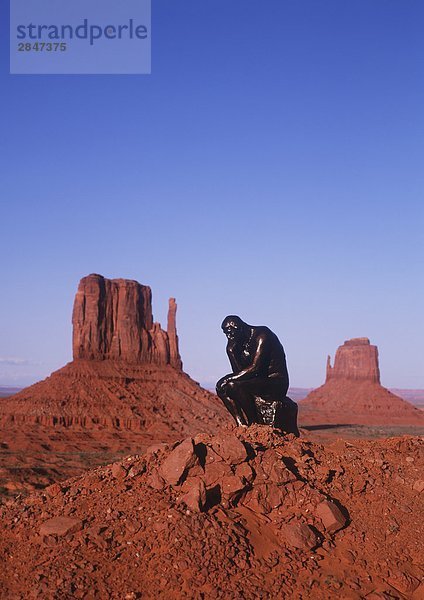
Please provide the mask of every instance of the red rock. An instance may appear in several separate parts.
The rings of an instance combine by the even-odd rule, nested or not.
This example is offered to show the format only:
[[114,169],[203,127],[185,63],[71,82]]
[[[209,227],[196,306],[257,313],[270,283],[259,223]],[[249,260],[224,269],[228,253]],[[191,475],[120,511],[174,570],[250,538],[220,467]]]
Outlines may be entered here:
[[203,510],[206,504],[206,486],[204,480],[199,477],[190,477],[185,482],[183,487],[184,495],[180,499],[188,508],[194,512],[199,512]]
[[[211,447],[207,447],[207,451],[205,459],[205,464],[208,464],[216,462],[223,462],[223,461],[222,457],[217,454]],[[196,436],[195,441],[196,439],[199,436]]]
[[[185,374],[169,366],[147,365],[132,365],[122,361],[103,360],[99,361],[78,360],[70,363],[47,378],[0,402],[0,432],[2,439],[12,441],[15,455],[21,461],[22,450],[35,466],[45,467],[48,462],[50,474],[47,478],[33,470],[15,469],[13,475],[16,479],[24,477],[26,482],[46,485],[58,479],[77,475],[87,469],[86,453],[100,457],[103,464],[111,462],[110,456],[119,456],[123,451],[133,454],[142,452],[155,441],[154,450],[159,455],[171,443],[197,433],[200,429],[213,433],[231,418],[217,397],[203,389]],[[0,452],[0,468],[10,462],[10,454]],[[71,461],[62,459],[64,452],[73,452]],[[77,447],[81,454],[74,452]]]
[[327,532],[334,532],[342,528],[346,525],[346,519],[340,510],[332,501],[325,500],[317,505],[316,510],[316,514],[321,520]]
[[285,541],[292,547],[308,550],[315,548],[318,543],[318,538],[314,532],[307,524],[299,523],[290,523],[281,525],[281,533]]
[[114,463],[111,468],[111,473],[114,478],[118,479],[122,479],[127,475],[127,471],[126,470],[122,465],[118,463]]
[[147,478],[147,484],[152,488],[158,490],[163,490],[165,486],[165,481],[159,474],[155,469]]
[[397,425],[416,424],[424,425],[424,412],[391,392],[380,384],[380,376],[377,347],[370,344],[368,338],[356,338],[346,341],[337,351],[333,368],[328,357],[326,381],[324,385],[314,390],[303,400],[299,402],[300,420],[301,424],[330,423],[362,424],[366,425],[387,424]]
[[252,469],[248,463],[245,462],[238,465],[237,464],[236,471],[235,471],[237,476],[249,483],[253,481],[254,477],[254,474]]
[[268,478],[278,483],[282,481],[284,477],[284,472],[286,468],[282,460],[281,455],[274,450],[267,450],[261,456],[260,465],[263,472],[263,477]]
[[146,458],[150,458],[153,455],[160,453],[160,452],[168,449],[169,445],[165,443],[157,443],[159,444],[154,444],[150,446],[146,449],[145,454]]
[[[0,588],[5,598],[26,598],[35,594],[43,598],[122,597],[133,591],[147,600],[154,600],[159,595],[168,598],[204,594],[205,598],[354,598],[376,596],[419,598],[422,557],[420,541],[424,538],[424,521],[420,519],[421,499],[412,486],[411,474],[421,470],[424,442],[418,437],[408,436],[378,440],[354,440],[321,446],[305,439],[291,441],[267,429],[258,427],[240,428],[236,436],[252,449],[245,462],[234,465],[216,459],[215,464],[238,472],[249,466],[254,474],[257,464],[263,464],[268,471],[274,449],[294,471],[302,471],[302,480],[280,485],[254,477],[247,489],[240,488],[247,479],[225,475],[207,490],[207,504],[203,479],[192,475],[198,463],[191,467],[181,487],[152,489],[150,482],[159,465],[179,447],[170,445],[160,453],[123,459],[118,463],[129,469],[143,465],[142,473],[136,478],[126,477],[124,487],[111,477],[111,464],[95,468],[62,484],[63,493],[54,497],[38,492],[0,506]],[[332,497],[339,498],[352,516],[352,523],[335,536],[323,527],[316,505]],[[40,525],[53,515],[64,515],[84,522],[84,531],[57,541],[56,535],[39,535]],[[205,434],[194,449],[202,465],[208,444],[215,445],[215,435]],[[353,484],[358,477],[373,481],[373,489],[366,488],[363,494],[352,494]],[[324,482],[317,478],[317,469],[320,465],[338,473]],[[387,472],[403,475],[406,484],[400,485]],[[279,490],[284,492],[283,503],[277,507]],[[406,455],[415,458],[412,466],[405,462]],[[311,469],[304,470],[306,461]]]
[[81,520],[68,517],[58,516],[60,517],[54,517],[44,522],[40,527],[40,534],[45,536],[51,535],[64,536],[71,533],[74,533],[82,528],[82,524]]
[[264,482],[268,480],[269,480],[269,474],[263,467],[260,460],[256,460],[254,463],[255,476],[255,480],[259,482]]
[[75,299],[73,311],[73,359],[105,360],[103,359],[124,360],[130,363],[152,363],[162,365],[169,364],[181,371],[182,364],[178,349],[178,339],[176,331],[176,306],[175,299],[170,300],[168,320],[169,333],[162,330],[159,324],[153,322],[151,295],[150,288],[132,280],[118,279],[109,280],[98,274],[93,274],[81,279]]
[[404,594],[408,594],[409,595],[417,589],[420,584],[420,580],[408,573],[396,570],[394,570],[390,577],[387,578],[387,582],[394,588]]
[[197,462],[193,465],[195,466],[190,467],[190,477],[203,477],[205,472],[203,467],[201,466],[199,462]]
[[424,582],[423,582],[416,588],[412,594],[411,599],[412,600],[422,600],[422,599],[424,596]]
[[213,450],[227,462],[235,465],[244,462],[247,457],[247,452],[243,443],[233,434],[229,433],[230,434],[222,434],[216,437],[212,445]]
[[162,464],[160,470],[160,474],[167,483],[171,485],[178,485],[189,468],[194,465],[197,459],[194,449],[193,439],[189,438],[178,444],[168,456]]
[[270,472],[270,480],[278,484],[285,483],[293,482],[297,480],[296,476],[285,466],[281,459],[273,465]]
[[137,477],[143,474],[146,470],[146,465],[144,461],[139,461],[141,462],[132,465],[128,471],[128,477],[132,478]]
[[334,367],[331,366],[330,357],[327,360],[327,374],[326,381],[333,379],[365,380],[380,383],[380,374],[378,360],[378,351],[377,346],[371,345],[368,338],[356,338],[345,341],[344,345],[339,347],[336,353]]
[[283,504],[286,494],[286,490],[284,485],[278,486],[280,485],[270,485],[268,489],[267,500],[271,509],[272,510],[277,508]]
[[51,497],[55,497],[59,494],[60,494],[62,490],[61,486],[57,483],[56,483],[49,486],[45,489],[46,493]]
[[176,327],[176,316],[177,306],[175,298],[169,298],[169,305],[167,325],[167,332],[169,341],[170,363],[172,367],[182,370],[183,366],[179,352],[179,348],[177,332]]
[[268,493],[269,489],[267,485],[262,483],[256,483],[256,479],[252,490],[248,492],[242,502],[246,506],[251,510],[260,514],[268,514],[272,510],[273,506],[271,505]]
[[246,485],[237,475],[224,476],[221,482],[221,491],[223,500],[228,502],[230,504],[234,503],[239,497],[241,492],[245,489]]
[[414,482],[413,487],[414,490],[420,493],[423,491],[424,491],[424,480],[418,480]]
[[[172,442],[197,434],[201,430],[210,434],[230,421],[230,415],[215,395],[203,389],[181,370],[175,321],[176,304],[173,298],[170,302],[167,333],[157,324],[153,323],[150,288],[125,279],[108,280],[99,275],[91,275],[81,280],[74,304],[74,360],[45,379],[8,398],[2,398],[0,405],[0,433],[3,444],[13,443],[13,456],[0,451],[0,470],[12,462],[18,463],[2,479],[2,486],[15,492],[24,488],[40,488],[57,480],[81,474],[87,467],[87,455],[93,456],[94,465],[109,463],[124,452],[140,453],[153,444]],[[29,462],[39,469],[19,468]],[[72,452],[72,460],[63,459],[67,452]]]
[[208,487],[214,484],[218,481],[224,477],[232,475],[232,471],[230,466],[226,463],[222,461],[219,462],[207,463],[205,467],[205,480]]

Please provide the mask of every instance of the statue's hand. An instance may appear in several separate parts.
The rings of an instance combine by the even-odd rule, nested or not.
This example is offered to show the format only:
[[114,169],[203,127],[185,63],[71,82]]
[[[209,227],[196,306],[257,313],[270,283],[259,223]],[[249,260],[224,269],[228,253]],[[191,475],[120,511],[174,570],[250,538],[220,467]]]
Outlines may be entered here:
[[229,340],[227,344],[227,351],[232,353],[233,354],[236,349],[238,345],[238,343],[234,340]]
[[218,381],[217,386],[217,388],[221,388],[221,389],[227,385],[232,379],[233,378],[229,375],[226,375]]

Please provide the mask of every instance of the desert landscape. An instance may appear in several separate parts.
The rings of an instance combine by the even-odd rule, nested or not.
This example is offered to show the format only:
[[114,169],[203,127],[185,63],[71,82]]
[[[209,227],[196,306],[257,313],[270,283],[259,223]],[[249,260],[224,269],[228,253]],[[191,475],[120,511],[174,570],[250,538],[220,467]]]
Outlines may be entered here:
[[230,421],[225,409],[215,395],[203,389],[182,371],[176,328],[176,302],[170,299],[167,330],[163,330],[152,318],[151,289],[130,280],[109,280],[95,274],[81,279],[75,298],[73,312],[73,361],[47,378],[0,402],[1,451],[0,458],[0,487],[2,494],[11,495],[30,489],[39,488],[67,477],[78,475],[88,468],[109,462],[123,455],[142,451],[154,443],[175,441],[194,432],[212,433],[218,427]]
[[0,223],[0,600],[424,600],[424,482],[423,255],[424,2],[417,0],[264,0],[101,1],[9,0],[0,11]]
[[[382,438],[405,434],[422,436],[424,432],[424,412],[410,402],[382,386],[380,382],[380,373],[377,347],[372,345],[368,338],[356,338],[345,342],[336,352],[334,366],[331,366],[330,356],[327,360],[326,383],[312,392],[299,402],[301,422],[306,429],[313,433],[315,439],[323,441],[339,436],[346,438]],[[415,400],[421,397],[419,389],[412,395]]]
[[178,343],[175,299],[170,299],[167,330],[152,320],[151,289],[132,280],[110,280],[95,274],[82,278],[75,296],[73,314],[73,361],[42,381],[0,401],[1,552],[4,559],[0,580],[1,598],[106,598],[333,598],[421,598],[424,592],[421,540],[423,536],[422,501],[424,491],[423,412],[381,386],[377,349],[365,337],[346,341],[337,351],[333,367],[328,358],[326,383],[299,402],[301,438],[261,425],[235,427],[218,398],[183,373]]

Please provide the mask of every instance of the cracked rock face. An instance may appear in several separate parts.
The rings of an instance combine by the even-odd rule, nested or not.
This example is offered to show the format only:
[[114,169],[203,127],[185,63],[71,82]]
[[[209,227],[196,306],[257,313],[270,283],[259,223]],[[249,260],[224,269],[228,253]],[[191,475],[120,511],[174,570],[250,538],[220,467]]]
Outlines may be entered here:
[[169,365],[181,370],[182,364],[178,348],[178,339],[176,329],[176,311],[177,307],[174,297],[169,300],[168,331],[163,330],[159,324],[153,322],[152,307],[152,296],[150,287],[142,285],[136,281],[123,279],[107,279],[96,273],[81,279],[75,298],[72,318],[73,328],[73,359],[103,360],[108,359],[125,361],[132,364],[147,363],[162,365]]
[[326,380],[335,379],[362,380],[380,383],[380,374],[378,360],[378,351],[377,346],[371,345],[368,338],[355,338],[347,341],[336,351],[334,366],[331,366],[329,356],[327,362],[327,375]]

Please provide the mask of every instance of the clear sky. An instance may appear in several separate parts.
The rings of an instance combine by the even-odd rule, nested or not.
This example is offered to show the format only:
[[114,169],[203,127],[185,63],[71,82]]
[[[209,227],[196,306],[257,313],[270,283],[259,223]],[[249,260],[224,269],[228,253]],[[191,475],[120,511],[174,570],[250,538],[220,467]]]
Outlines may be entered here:
[[71,360],[71,309],[79,278],[93,272],[137,280],[152,287],[155,318],[165,324],[168,296],[176,296],[179,306],[177,321],[185,370],[200,382],[213,382],[228,370],[220,323],[226,314],[236,313],[249,323],[268,325],[277,333],[286,349],[292,386],[319,386],[324,380],[326,357],[349,337],[368,336],[379,348],[383,385],[424,389],[423,339],[424,185],[423,0],[178,0],[152,0],[152,75],[137,76],[9,76],[7,1],[1,0],[0,99],[0,195],[1,203],[0,384],[32,383]]

